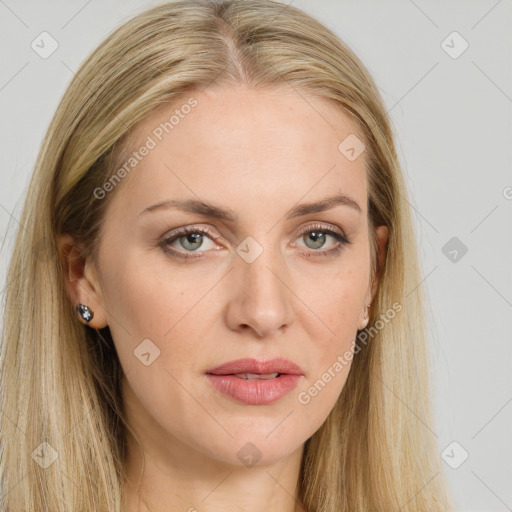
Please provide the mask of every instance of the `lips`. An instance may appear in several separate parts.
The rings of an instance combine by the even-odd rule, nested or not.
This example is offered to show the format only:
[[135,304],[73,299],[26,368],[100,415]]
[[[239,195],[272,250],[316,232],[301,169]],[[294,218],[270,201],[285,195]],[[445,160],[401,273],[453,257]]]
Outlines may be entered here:
[[255,359],[245,358],[231,361],[209,370],[205,373],[213,375],[236,375],[242,378],[250,378],[263,378],[272,378],[276,376],[270,377],[271,374],[278,374],[299,375],[303,375],[302,369],[294,363],[286,359],[278,358],[265,361],[259,361]]
[[263,361],[259,361],[255,359],[240,359],[223,364],[206,372],[207,380],[220,392],[231,399],[248,405],[269,405],[288,395],[298,384],[304,374],[301,368],[291,361],[280,358]]

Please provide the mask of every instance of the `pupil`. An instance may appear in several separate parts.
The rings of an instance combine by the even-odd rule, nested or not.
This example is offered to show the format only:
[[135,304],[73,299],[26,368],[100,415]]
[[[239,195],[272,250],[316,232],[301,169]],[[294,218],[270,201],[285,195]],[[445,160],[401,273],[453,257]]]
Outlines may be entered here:
[[[188,243],[190,242],[190,239],[192,239],[192,246],[194,243],[194,238],[196,243],[199,240],[200,243],[200,237],[201,239],[202,235],[198,233],[193,233],[185,236],[187,244]],[[201,246],[201,243],[198,244],[192,247],[188,247],[190,249],[196,249]],[[188,248],[187,247],[183,246],[186,248]]]
[[320,240],[321,243],[314,247],[317,248],[318,248],[322,246],[324,241],[323,239],[325,236],[325,234],[321,232],[312,232],[307,236],[309,236],[314,240],[312,241],[317,242]]

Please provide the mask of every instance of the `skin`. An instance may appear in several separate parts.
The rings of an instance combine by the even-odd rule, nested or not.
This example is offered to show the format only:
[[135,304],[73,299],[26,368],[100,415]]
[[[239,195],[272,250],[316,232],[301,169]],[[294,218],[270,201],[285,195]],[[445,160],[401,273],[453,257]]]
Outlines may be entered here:
[[[351,361],[306,405],[299,403],[298,394],[309,389],[346,350],[352,350],[357,331],[367,324],[367,309],[377,289],[379,273],[371,282],[365,154],[350,162],[337,147],[350,134],[359,134],[357,125],[345,113],[325,101],[283,87],[265,91],[223,87],[190,93],[199,103],[116,187],[107,210],[97,263],[72,257],[72,249],[81,247],[70,235],[61,235],[58,246],[67,265],[67,290],[72,304],[87,304],[95,313],[89,325],[97,329],[109,326],[124,371],[123,394],[129,423],[143,447],[146,459],[130,434],[126,511],[303,511],[304,507],[295,499],[304,442],[316,432],[330,413],[346,382]],[[225,396],[211,386],[204,373],[225,362],[244,357],[263,359],[282,357],[299,364],[304,373],[296,389],[271,405],[246,405]],[[139,215],[145,208],[166,199],[197,199],[233,210],[238,216],[238,224],[173,209],[161,209]],[[341,192],[356,200],[362,212],[345,205],[287,220],[284,215],[298,203],[313,202]],[[129,142],[133,151],[140,147],[160,122],[167,120],[184,101],[160,107],[138,125]],[[210,228],[216,239],[203,235],[202,244],[185,235],[167,245],[184,254],[199,255],[198,259],[177,260],[166,254],[159,240],[184,226]],[[327,233],[323,242],[298,230],[319,224],[344,234],[353,242],[331,256],[315,256],[315,252],[336,248],[337,240]],[[250,235],[264,250],[252,263],[247,263],[235,250]],[[161,354],[147,367],[133,353],[145,338],[159,348]],[[243,464],[236,453],[249,442],[256,446],[262,458],[251,468]],[[383,265],[388,232],[385,226],[377,228],[379,269]]]

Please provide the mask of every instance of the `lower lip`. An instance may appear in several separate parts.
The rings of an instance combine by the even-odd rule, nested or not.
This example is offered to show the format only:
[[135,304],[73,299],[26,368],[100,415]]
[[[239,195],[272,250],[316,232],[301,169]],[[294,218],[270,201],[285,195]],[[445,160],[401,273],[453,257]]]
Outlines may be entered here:
[[207,376],[214,387],[226,395],[240,402],[251,405],[265,405],[275,402],[289,393],[296,387],[302,375],[283,374],[278,377],[271,379],[252,379],[250,380],[237,377],[233,375],[219,375],[207,374]]

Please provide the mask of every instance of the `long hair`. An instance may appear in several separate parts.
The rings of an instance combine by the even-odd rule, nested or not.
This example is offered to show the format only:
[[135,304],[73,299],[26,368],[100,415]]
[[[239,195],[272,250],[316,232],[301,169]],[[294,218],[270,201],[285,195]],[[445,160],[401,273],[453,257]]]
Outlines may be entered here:
[[59,234],[67,232],[86,245],[84,256],[95,258],[105,209],[113,193],[99,201],[93,193],[114,175],[129,130],[158,106],[214,84],[270,88],[284,85],[322,98],[351,117],[364,135],[372,265],[376,263],[375,226],[386,225],[389,229],[387,255],[367,328],[358,332],[357,346],[348,378],[336,404],[322,426],[305,443],[299,481],[299,497],[310,512],[416,511],[449,511],[452,506],[432,428],[431,395],[420,266],[405,183],[396,153],[390,121],[375,83],[359,59],[333,32],[299,9],[271,0],[232,1],[190,0],[166,3],[143,11],[114,31],[82,64],[65,93],[42,142],[27,194],[6,280],[5,311],[0,357],[1,379],[1,509],[10,512],[59,512],[122,511],[127,424],[123,410],[120,385],[122,371],[108,327],[97,331],[80,323],[65,290],[64,272],[56,241]]

